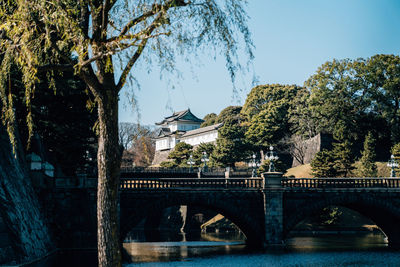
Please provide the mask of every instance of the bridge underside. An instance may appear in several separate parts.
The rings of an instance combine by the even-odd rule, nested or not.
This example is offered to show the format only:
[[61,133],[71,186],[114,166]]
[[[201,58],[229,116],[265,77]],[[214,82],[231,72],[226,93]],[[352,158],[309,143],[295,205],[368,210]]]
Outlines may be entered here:
[[353,210],[370,219],[384,232],[388,239],[390,246],[396,247],[400,247],[400,204],[399,193],[395,192],[363,191],[345,192],[335,191],[332,190],[324,193],[308,191],[298,192],[289,192],[285,193],[284,202],[284,224],[283,237],[285,238],[292,229],[299,223],[305,219],[312,216],[318,215],[322,209],[331,206],[341,206]]
[[136,191],[130,191],[121,193],[120,207],[121,211],[120,219],[121,239],[123,240],[132,228],[145,218],[152,216],[159,216],[163,210],[169,207],[184,205],[190,206],[201,207],[207,210],[211,210],[221,214],[238,226],[246,236],[248,244],[254,246],[262,246],[263,242],[264,230],[263,201],[261,192],[252,192],[229,190],[162,190],[154,191],[144,190],[142,191],[138,190]]

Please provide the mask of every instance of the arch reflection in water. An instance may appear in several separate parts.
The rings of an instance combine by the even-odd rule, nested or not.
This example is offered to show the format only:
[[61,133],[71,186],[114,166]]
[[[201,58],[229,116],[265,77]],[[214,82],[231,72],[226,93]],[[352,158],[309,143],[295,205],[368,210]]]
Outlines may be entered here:
[[[202,233],[197,241],[179,241],[173,242],[169,241],[155,242],[134,242],[124,243],[123,246],[127,253],[131,258],[131,262],[158,262],[169,261],[184,260],[188,258],[211,255],[224,255],[233,253],[237,253],[245,249],[243,238],[243,235],[237,234],[212,234]],[[219,241],[209,241],[211,240],[221,240]]]

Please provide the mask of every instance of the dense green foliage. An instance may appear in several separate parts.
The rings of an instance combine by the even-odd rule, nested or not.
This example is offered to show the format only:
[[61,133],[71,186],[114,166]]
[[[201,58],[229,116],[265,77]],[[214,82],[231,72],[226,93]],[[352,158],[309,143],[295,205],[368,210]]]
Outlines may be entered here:
[[203,156],[203,152],[206,152],[207,156],[209,160],[206,164],[210,167],[212,167],[216,166],[216,163],[213,157],[212,156],[215,149],[215,145],[212,143],[201,143],[194,149],[193,154],[193,158],[195,162],[195,166],[201,166],[204,164],[201,160]]
[[212,125],[216,123],[217,115],[214,113],[210,113],[204,116],[206,117],[203,118],[204,122],[200,125],[200,127],[204,127]]
[[249,153],[249,145],[245,137],[246,126],[242,123],[246,120],[241,113],[242,106],[229,106],[221,111],[217,118],[216,123],[223,123],[223,125],[218,131],[218,136],[215,148],[212,153],[210,158],[217,166],[224,167],[228,166],[233,167],[236,162],[241,161],[247,158]]
[[240,106],[228,106],[220,112],[215,121],[215,123],[223,123],[229,120],[233,120],[237,122],[235,123],[240,123],[243,121],[243,117],[240,115],[242,107]]
[[311,162],[312,174],[316,177],[336,177],[337,175],[337,171],[335,167],[335,163],[336,159],[333,152],[331,151],[326,150],[322,150],[316,154],[314,158]]
[[225,167],[227,166],[234,167],[235,162],[241,161],[247,159],[249,155],[250,151],[248,143],[245,137],[245,130],[246,128],[241,125],[238,120],[230,119],[225,121],[223,126],[219,129],[218,133],[218,137],[216,143],[216,147],[212,155],[212,159],[216,162],[218,166]]
[[[299,144],[290,144],[287,140],[302,140],[313,137],[319,133],[331,134],[335,138],[334,147],[330,153],[332,157],[332,162],[335,172],[327,172],[331,175],[347,176],[353,169],[352,165],[356,157],[361,157],[366,132],[370,132],[375,138],[376,160],[387,160],[391,146],[399,142],[400,112],[400,57],[393,55],[377,55],[366,59],[354,59],[334,60],[324,63],[305,83],[305,88],[294,85],[267,84],[254,87],[249,94],[242,109],[238,107],[228,107],[217,117],[216,122],[225,122],[229,117],[241,122],[235,125],[231,123],[222,130],[227,132],[227,128],[233,128],[232,135],[225,134],[224,141],[217,141],[218,160],[223,164],[233,161],[234,157],[228,155],[235,146],[233,140],[243,140],[243,145],[250,146],[253,151],[265,150],[269,145],[275,145],[279,151],[290,150],[291,146]],[[245,132],[245,138],[239,135]],[[237,115],[239,109],[242,116]]]
[[311,166],[312,170],[314,176],[321,177],[347,177],[351,172],[354,168],[354,157],[351,150],[351,144],[349,140],[345,139],[341,141],[336,139],[333,145],[333,150],[327,150],[325,149],[317,153],[314,158],[311,162]]
[[400,109],[399,105],[400,95],[400,57],[392,55],[377,55],[370,58],[353,60],[348,59],[331,61],[324,64],[304,83],[309,92],[297,99],[296,108],[293,112],[291,120],[297,133],[309,137],[321,132],[329,133],[336,135],[338,131],[343,135],[353,144],[352,149],[357,154],[361,151],[365,133],[371,131],[377,139],[378,157],[386,158],[389,149],[393,143],[399,142],[398,130],[400,118]]
[[343,177],[347,177],[351,172],[354,168],[353,165],[354,161],[354,157],[352,152],[351,149],[351,143],[347,140],[344,141],[340,143],[335,143],[334,146],[333,152],[336,159],[335,162],[335,167],[337,171],[338,175],[342,176]]
[[262,85],[254,87],[249,94],[241,112],[245,117],[247,122],[248,128],[245,135],[248,141],[253,145],[261,149],[265,149],[271,145],[276,145],[285,136],[290,134],[289,111],[292,109],[293,100],[301,89],[300,87],[293,85],[284,85],[275,84],[271,85]]
[[177,163],[174,161],[164,161],[160,163],[160,166],[166,168],[174,168],[179,167]]
[[376,177],[377,175],[377,166],[375,162],[376,155],[375,150],[375,139],[370,131],[366,136],[365,138],[363,151],[362,152],[362,156],[360,160],[361,164],[361,175],[365,177]]
[[[97,118],[97,113],[87,109],[88,103],[90,103],[84,82],[74,77],[72,72],[64,72],[53,79],[53,85],[57,87],[57,91],[54,90],[45,78],[41,77],[41,81],[36,84],[37,90],[28,111],[25,102],[25,89],[21,80],[23,75],[18,69],[16,65],[12,65],[8,84],[8,88],[12,94],[16,123],[21,140],[28,153],[34,152],[53,165],[65,175],[74,175],[77,169],[89,164],[90,168],[94,168],[96,149],[95,145],[96,137],[93,127]],[[37,136],[30,142],[28,142],[29,138],[30,126]],[[30,112],[32,120],[29,127],[26,122],[27,112]],[[3,107],[4,103],[0,103],[0,107]]]
[[184,167],[182,166],[187,166],[187,162],[190,156],[191,153],[192,155],[192,150],[193,146],[184,142],[179,142],[181,143],[176,144],[174,148],[168,156],[168,158],[173,160],[173,162],[175,162],[177,166]]
[[203,157],[203,152],[207,152],[207,157],[209,160],[207,163],[208,166],[211,167],[217,166],[217,164],[212,156],[215,149],[215,145],[211,143],[202,143],[194,148],[190,145],[183,142],[179,142],[174,148],[169,155],[168,158],[173,161],[165,161],[160,163],[160,167],[167,167],[171,168],[180,167],[188,167],[191,165],[187,163],[189,160],[191,154],[193,159],[194,163],[191,167],[200,167],[204,164],[201,160]]

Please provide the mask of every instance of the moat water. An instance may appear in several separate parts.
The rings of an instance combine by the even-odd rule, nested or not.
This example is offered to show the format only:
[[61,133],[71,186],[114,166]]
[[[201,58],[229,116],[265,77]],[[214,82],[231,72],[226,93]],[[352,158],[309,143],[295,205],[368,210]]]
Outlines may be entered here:
[[[221,234],[183,235],[161,235],[159,242],[148,242],[142,238],[141,234],[134,235],[125,243],[124,247],[131,262],[123,264],[125,267],[142,266],[230,266],[351,266],[400,266],[400,251],[388,247],[386,237],[381,233],[336,234],[307,236],[296,236],[288,239],[286,249],[282,251],[259,251],[247,249],[244,244],[242,234]],[[70,266],[76,267],[97,265],[96,251],[64,251],[39,263],[29,266],[33,267],[46,267],[55,266],[59,267]]]

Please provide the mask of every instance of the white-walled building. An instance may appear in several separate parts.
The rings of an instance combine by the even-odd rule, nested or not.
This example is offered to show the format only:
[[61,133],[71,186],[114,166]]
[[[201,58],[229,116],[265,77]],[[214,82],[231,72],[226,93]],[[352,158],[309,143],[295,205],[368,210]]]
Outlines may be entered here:
[[155,125],[162,126],[156,139],[156,151],[170,150],[174,148],[176,144],[180,142],[184,142],[194,146],[198,145],[202,143],[206,143],[215,142],[218,137],[218,130],[222,125],[222,123],[217,124],[201,128],[200,126],[203,120],[198,118],[191,113],[190,109],[182,111],[173,113],[172,115],[167,117],[162,121]]
[[218,130],[222,125],[222,123],[218,123],[220,124],[216,124],[209,126],[205,127],[196,129],[194,130],[188,131],[181,136],[180,139],[181,142],[184,142],[194,146],[198,145],[202,143],[206,143],[215,142],[218,137]]

